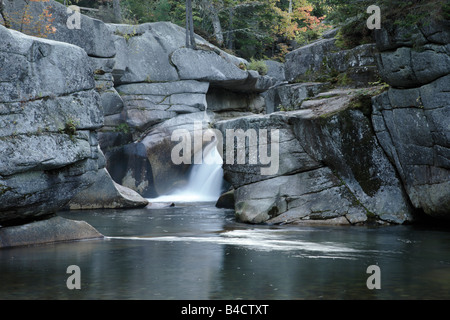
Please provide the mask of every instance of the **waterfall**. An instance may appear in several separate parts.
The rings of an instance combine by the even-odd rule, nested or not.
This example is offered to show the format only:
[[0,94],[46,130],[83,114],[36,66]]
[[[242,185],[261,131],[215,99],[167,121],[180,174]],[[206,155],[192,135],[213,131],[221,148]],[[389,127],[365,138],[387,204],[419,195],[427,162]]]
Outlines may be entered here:
[[217,201],[222,192],[223,175],[223,171],[222,167],[223,161],[217,149],[217,140],[207,145],[203,151],[203,160],[201,164],[193,164],[192,166],[187,185],[182,189],[168,195],[164,195],[154,199],[148,199],[152,202],[202,202]]

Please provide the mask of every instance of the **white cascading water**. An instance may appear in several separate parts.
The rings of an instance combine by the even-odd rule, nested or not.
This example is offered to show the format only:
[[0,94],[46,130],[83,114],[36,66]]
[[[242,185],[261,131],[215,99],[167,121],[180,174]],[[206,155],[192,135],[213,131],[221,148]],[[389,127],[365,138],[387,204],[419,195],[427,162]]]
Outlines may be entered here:
[[194,164],[190,174],[188,183],[184,188],[169,195],[164,195],[154,199],[149,199],[150,201],[157,202],[205,202],[216,201],[220,196],[222,191],[223,173],[222,165],[223,161],[217,149],[217,142],[213,142],[206,147],[203,151],[203,159],[202,164]]

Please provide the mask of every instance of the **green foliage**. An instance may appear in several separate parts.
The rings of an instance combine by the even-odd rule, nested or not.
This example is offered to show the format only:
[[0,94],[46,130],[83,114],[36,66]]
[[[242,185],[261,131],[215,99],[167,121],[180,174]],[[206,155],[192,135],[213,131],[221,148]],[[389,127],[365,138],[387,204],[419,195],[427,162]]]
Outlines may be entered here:
[[60,128],[59,130],[61,134],[62,133],[69,135],[69,137],[73,140],[75,135],[77,135],[77,125],[79,124],[78,121],[71,118],[68,118],[65,123],[64,128]]
[[[194,26],[195,32],[207,40],[228,51],[244,58],[266,59],[268,57],[275,60],[283,61],[285,55],[296,46],[307,44],[319,38],[330,25],[342,27],[337,37],[337,46],[345,50],[361,44],[372,42],[371,30],[366,27],[366,22],[369,15],[366,11],[369,6],[375,4],[381,7],[382,23],[388,20],[404,26],[410,26],[417,23],[424,23],[431,18],[450,19],[450,3],[446,0],[290,0],[192,0]],[[163,21],[169,21],[185,28],[185,1],[175,0],[121,0],[123,22],[129,24]],[[96,17],[103,20],[113,16],[112,2],[107,0],[69,0],[81,6],[100,9],[103,17]],[[218,43],[216,35],[219,30],[222,34],[223,42]],[[65,0],[56,0],[62,4]],[[292,10],[288,9],[291,2]]]
[[450,20],[450,2],[448,3],[444,3],[442,7],[442,18],[446,20]]
[[366,9],[371,5],[376,5],[380,6],[382,15],[382,20],[389,20],[393,22],[402,23],[409,26],[417,23],[421,23],[431,18],[444,18],[449,9],[444,9],[449,7],[448,0],[378,0],[374,2],[373,0],[310,0],[315,6],[327,14],[327,20],[333,22],[333,24],[344,24],[349,18],[359,16],[361,20],[366,20],[368,16]]
[[[182,5],[185,1],[163,0],[121,0],[121,7],[126,20],[133,21],[137,24],[149,22],[164,21],[169,21],[174,22],[177,20],[175,15],[180,13],[180,1]],[[183,8],[184,11],[184,5]]]
[[116,132],[124,133],[126,134],[130,133],[130,128],[128,124],[127,123],[123,123],[118,125],[117,126],[114,130]]
[[280,104],[277,108],[279,109],[279,111],[285,112],[294,111],[295,109],[295,108],[291,106],[287,106],[287,107],[285,106]]
[[344,25],[340,28],[338,33],[336,37],[336,46],[341,49],[350,49],[355,47],[359,45],[373,42],[372,33],[366,26],[366,19],[361,18],[361,15],[360,15],[351,19]]
[[252,70],[259,71],[257,72],[261,75],[266,75],[268,71],[268,68],[266,64],[263,60],[254,60],[253,57],[247,67],[248,70]]

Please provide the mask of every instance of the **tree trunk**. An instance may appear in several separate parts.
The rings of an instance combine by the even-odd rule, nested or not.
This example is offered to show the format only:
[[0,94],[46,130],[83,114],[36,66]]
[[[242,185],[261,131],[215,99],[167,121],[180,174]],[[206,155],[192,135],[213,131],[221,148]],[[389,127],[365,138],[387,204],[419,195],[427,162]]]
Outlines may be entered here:
[[203,10],[206,14],[211,22],[214,30],[214,36],[216,39],[217,43],[221,46],[223,45],[224,41],[223,31],[222,28],[217,9],[212,2],[212,0],[202,0],[201,2],[201,6]]
[[190,35],[189,31],[190,27],[189,20],[190,22],[189,6],[188,2],[190,1],[188,0],[186,0],[186,18],[185,16],[186,23],[185,27],[186,33],[186,45],[185,43],[186,48],[190,48]]
[[120,0],[113,0],[113,4],[114,16],[117,23],[121,23],[122,21],[122,17],[120,5]]
[[223,32],[222,29],[218,14],[217,13],[213,8],[210,13],[210,16],[212,23],[214,31],[214,35],[219,46],[222,46],[224,42]]
[[233,29],[234,11],[233,7],[232,9],[231,7],[229,10],[229,30],[227,34],[228,35],[227,44],[227,48],[231,50],[233,50],[234,45],[233,47],[234,38],[233,40],[234,34]]
[[190,26],[190,37],[191,47],[192,49],[196,49],[195,37],[194,32],[193,15],[192,6],[192,2],[193,1],[189,0],[189,4],[190,20],[189,18]]
[[189,48],[196,49],[193,20],[192,5],[192,0],[186,0],[186,47]]

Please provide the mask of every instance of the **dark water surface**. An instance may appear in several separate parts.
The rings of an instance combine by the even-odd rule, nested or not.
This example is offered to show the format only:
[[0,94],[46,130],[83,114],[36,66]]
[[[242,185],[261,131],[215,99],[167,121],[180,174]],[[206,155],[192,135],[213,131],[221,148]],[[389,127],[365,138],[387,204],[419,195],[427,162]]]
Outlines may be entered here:
[[[371,228],[359,227],[256,226],[235,223],[232,210],[216,209],[212,204],[182,204],[173,208],[128,210],[108,210],[61,212],[61,216],[78,220],[85,220],[107,237],[106,239],[7,249],[0,250],[0,299],[234,299],[450,299],[450,230],[408,226],[395,226]],[[69,276],[66,272],[69,265],[78,265],[81,271],[81,290],[69,290],[65,284]],[[381,289],[368,290],[366,283],[369,275],[366,268],[376,264],[381,270]]]

